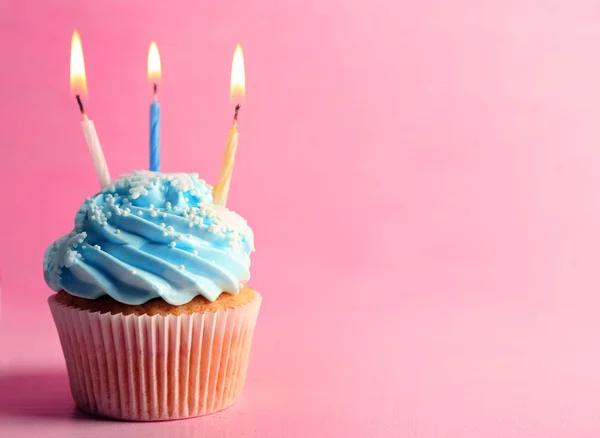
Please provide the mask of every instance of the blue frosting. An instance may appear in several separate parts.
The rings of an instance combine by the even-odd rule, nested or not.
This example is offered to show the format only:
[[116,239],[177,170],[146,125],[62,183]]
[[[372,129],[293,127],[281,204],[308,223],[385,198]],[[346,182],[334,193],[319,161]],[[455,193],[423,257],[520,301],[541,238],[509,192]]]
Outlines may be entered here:
[[74,230],[51,245],[44,255],[44,276],[47,283],[54,291],[64,290],[73,295],[93,299],[106,295],[126,304],[137,305],[159,297],[174,305],[186,304],[199,294],[212,302],[223,292],[235,294],[250,277],[250,253],[254,250],[253,235],[245,220],[230,210],[214,204],[210,186],[194,174],[136,171],[118,179],[100,193],[88,199],[77,212]]

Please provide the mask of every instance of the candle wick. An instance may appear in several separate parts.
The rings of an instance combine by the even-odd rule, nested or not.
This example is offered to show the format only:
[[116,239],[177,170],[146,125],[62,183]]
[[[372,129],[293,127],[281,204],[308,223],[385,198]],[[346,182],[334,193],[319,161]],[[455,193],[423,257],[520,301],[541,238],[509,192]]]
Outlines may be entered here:
[[154,83],[153,86],[153,91],[155,98],[157,94],[157,88],[158,88],[156,83]]
[[82,101],[79,95],[76,95],[76,99],[80,110],[81,114],[84,115],[86,114]]
[[235,120],[237,123],[239,111],[241,107],[240,103],[239,105],[238,103],[235,108],[234,118],[234,122]]

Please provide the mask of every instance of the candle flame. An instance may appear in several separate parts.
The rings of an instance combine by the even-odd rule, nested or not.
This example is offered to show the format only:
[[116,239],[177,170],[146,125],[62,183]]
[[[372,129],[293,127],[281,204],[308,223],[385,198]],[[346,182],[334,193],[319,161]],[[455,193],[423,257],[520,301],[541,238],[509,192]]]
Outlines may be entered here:
[[243,54],[241,45],[239,43],[235,49],[233,59],[231,72],[230,93],[230,99],[232,103],[237,104],[243,103],[245,96],[245,70]]
[[83,97],[87,97],[87,87],[85,70],[85,66],[82,47],[80,36],[76,29],[73,33],[71,45],[70,64],[70,83],[71,93],[74,95],[79,95]]
[[148,80],[152,83],[156,83],[160,82],[161,76],[161,63],[158,48],[155,42],[151,42],[148,54]]

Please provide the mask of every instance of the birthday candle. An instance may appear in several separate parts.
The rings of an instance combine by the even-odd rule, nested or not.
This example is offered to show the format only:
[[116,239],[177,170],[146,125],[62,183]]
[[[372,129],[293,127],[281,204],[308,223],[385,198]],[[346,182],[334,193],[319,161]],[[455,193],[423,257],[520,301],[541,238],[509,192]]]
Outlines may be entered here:
[[239,110],[239,105],[236,110],[236,113],[233,124],[228,133],[226,142],[225,155],[223,159],[219,180],[213,190],[214,202],[215,204],[225,206],[227,200],[230,184],[233,168],[235,161],[235,156],[238,144],[239,134],[237,128],[237,114]]
[[89,120],[82,102],[82,96],[87,96],[87,88],[85,72],[85,67],[81,42],[79,34],[75,29],[73,34],[71,46],[70,73],[71,91],[75,96],[83,119],[81,124],[94,166],[102,187],[103,188],[110,184],[111,180],[108,168],[103,152],[93,121]]
[[213,189],[214,203],[222,206],[226,205],[230,184],[232,174],[235,161],[235,156],[239,139],[239,134],[237,129],[238,115],[240,108],[240,102],[245,98],[245,69],[242,49],[239,43],[235,48],[232,65],[230,87],[230,100],[236,104],[233,124],[228,133],[226,144],[225,153],[218,182]]
[[154,94],[153,101],[150,106],[150,171],[160,171],[160,116],[161,108],[157,98],[157,93],[158,83],[161,78],[161,65],[159,53],[156,44],[152,42],[149,49],[148,58],[148,79],[153,85],[153,90]]

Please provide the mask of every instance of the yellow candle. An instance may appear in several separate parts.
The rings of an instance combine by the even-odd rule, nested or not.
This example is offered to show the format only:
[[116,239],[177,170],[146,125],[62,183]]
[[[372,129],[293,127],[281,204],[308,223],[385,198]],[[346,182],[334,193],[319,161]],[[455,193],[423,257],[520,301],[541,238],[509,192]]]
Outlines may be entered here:
[[224,158],[222,164],[219,179],[213,190],[214,203],[225,207],[228,196],[231,178],[235,161],[235,156],[239,139],[239,135],[237,127],[238,112],[240,108],[240,103],[245,96],[245,70],[242,50],[239,44],[235,48],[231,72],[230,93],[230,98],[232,102],[236,103],[234,120],[231,128],[228,133],[227,138]]
[[213,190],[214,203],[218,205],[225,206],[227,200],[232,173],[235,160],[235,156],[238,144],[238,140],[239,136],[237,128],[237,120],[235,120],[227,136],[225,155],[222,164],[219,181]]

